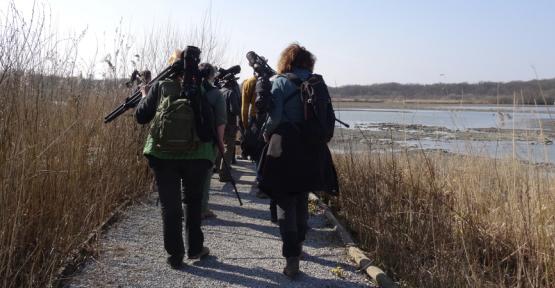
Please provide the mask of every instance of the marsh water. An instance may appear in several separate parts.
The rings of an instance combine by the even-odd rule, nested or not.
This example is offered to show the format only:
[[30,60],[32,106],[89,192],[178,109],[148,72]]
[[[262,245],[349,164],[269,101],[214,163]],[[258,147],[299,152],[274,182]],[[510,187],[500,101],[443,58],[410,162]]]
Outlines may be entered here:
[[336,116],[343,121],[351,125],[351,129],[360,130],[370,134],[391,129],[402,130],[410,136],[393,139],[399,145],[416,149],[438,149],[450,152],[495,157],[495,158],[512,157],[537,163],[555,163],[555,145],[553,144],[555,132],[555,106],[499,106],[475,105],[449,106],[443,106],[399,108],[389,108],[342,109],[336,110]]
[[428,126],[444,127],[453,130],[462,130],[482,128],[521,129],[539,129],[542,121],[555,119],[555,106],[551,107],[544,106],[540,107],[528,107],[524,106],[514,107],[478,106],[442,106],[438,107],[421,109],[405,109],[401,108],[391,109],[343,109],[336,111],[336,116],[343,121],[353,125],[358,125],[388,123],[401,124],[405,125],[414,124]]

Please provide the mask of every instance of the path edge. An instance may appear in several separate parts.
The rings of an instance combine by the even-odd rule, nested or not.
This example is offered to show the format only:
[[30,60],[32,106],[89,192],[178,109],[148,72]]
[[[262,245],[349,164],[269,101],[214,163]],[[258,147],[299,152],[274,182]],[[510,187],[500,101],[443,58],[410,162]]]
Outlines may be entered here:
[[347,256],[356,263],[359,269],[362,270],[382,288],[399,288],[398,284],[389,278],[383,270],[376,266],[372,265],[373,261],[368,258],[365,254],[356,244],[348,231],[335,216],[331,210],[318,196],[313,193],[309,193],[309,200],[317,201],[319,207],[323,210],[326,217],[330,223],[335,226],[335,228],[345,246]]
[[96,243],[99,236],[103,233],[115,223],[116,223],[120,216],[123,215],[124,210],[140,199],[144,197],[143,195],[136,198],[129,198],[125,200],[114,209],[105,220],[92,231],[88,235],[84,241],[69,253],[56,273],[49,287],[65,287],[68,277],[80,269],[81,265],[85,262],[86,258],[92,254],[90,247]]

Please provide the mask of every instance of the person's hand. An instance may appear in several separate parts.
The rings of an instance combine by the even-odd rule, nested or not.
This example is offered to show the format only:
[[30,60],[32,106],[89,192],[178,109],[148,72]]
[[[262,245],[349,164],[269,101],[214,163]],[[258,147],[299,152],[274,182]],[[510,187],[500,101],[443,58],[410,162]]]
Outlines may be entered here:
[[148,93],[149,87],[146,85],[141,85],[141,87],[139,88],[142,95],[142,97],[146,97]]
[[220,152],[221,150],[222,156],[223,158],[223,154],[225,150],[225,147],[223,141],[218,141],[218,148]]

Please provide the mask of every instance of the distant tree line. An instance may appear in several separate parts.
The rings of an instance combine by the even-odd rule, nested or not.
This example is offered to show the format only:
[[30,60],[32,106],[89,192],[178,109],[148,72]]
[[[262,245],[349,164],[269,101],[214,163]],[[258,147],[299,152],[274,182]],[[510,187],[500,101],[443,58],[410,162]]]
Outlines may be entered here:
[[330,87],[330,92],[333,97],[342,99],[365,100],[403,100],[424,99],[451,100],[458,99],[480,101],[491,103],[498,102],[502,104],[511,104],[516,96],[516,101],[521,104],[554,104],[555,100],[555,78],[552,79],[548,79],[524,81],[514,81],[502,83],[498,82],[460,83],[411,84],[389,83],[366,85],[348,85],[337,87]]
[[[329,87],[332,97],[337,100],[372,101],[377,100],[392,101],[413,100],[454,100],[472,103],[486,103],[513,104],[515,100],[518,104],[539,105],[555,105],[555,78],[552,79],[533,80],[527,81],[463,83],[408,84],[392,83],[384,83],[368,85],[348,85],[336,87]],[[63,77],[51,75],[42,75],[26,75],[29,80],[37,78],[45,78],[50,79],[45,83],[57,83],[61,81],[71,86],[77,84],[103,89],[109,87],[117,87],[121,89],[127,89],[124,84],[129,79],[115,78],[96,79],[91,75],[86,78],[82,76]],[[25,75],[27,73],[16,71],[9,74],[13,77]]]

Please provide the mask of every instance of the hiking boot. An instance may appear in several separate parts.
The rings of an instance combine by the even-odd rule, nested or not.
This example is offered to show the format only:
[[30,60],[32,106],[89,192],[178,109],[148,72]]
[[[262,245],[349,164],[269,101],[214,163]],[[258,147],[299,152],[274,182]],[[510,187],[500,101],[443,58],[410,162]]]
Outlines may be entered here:
[[182,268],[185,264],[183,262],[183,255],[172,255],[167,258],[167,262],[171,267],[173,269],[178,269]]
[[207,212],[203,212],[201,215],[201,218],[202,220],[210,218],[216,218],[217,216],[213,211],[209,210],[205,211]]
[[230,182],[232,181],[231,176],[220,176],[219,179],[220,182]]
[[289,257],[287,258],[286,259],[286,265],[283,271],[284,274],[288,277],[292,279],[299,273],[299,269],[300,259],[299,257]]
[[208,255],[209,255],[210,251],[208,247],[203,247],[200,252],[194,255],[191,255],[187,258],[192,259],[200,259]]

